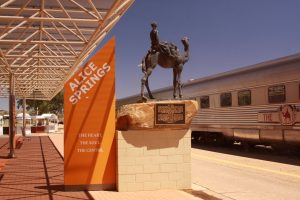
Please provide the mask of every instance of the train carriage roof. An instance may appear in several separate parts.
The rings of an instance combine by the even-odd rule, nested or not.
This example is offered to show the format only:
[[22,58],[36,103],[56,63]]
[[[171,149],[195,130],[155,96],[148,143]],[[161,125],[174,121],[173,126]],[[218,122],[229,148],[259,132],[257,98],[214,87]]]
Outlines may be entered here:
[[202,78],[196,79],[192,81],[190,81],[185,85],[193,84],[201,82],[209,81],[214,79],[223,78],[227,76],[231,76],[240,74],[244,73],[248,73],[253,71],[257,71],[259,70],[268,68],[276,66],[295,62],[300,61],[300,52],[299,54],[295,54],[290,56],[283,57],[276,59],[268,61],[263,62],[256,64],[232,70],[214,75]]

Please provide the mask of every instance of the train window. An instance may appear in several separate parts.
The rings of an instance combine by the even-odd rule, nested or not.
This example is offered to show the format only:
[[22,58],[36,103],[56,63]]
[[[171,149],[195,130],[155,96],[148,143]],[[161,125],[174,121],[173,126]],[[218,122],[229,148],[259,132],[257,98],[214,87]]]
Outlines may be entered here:
[[210,106],[209,100],[209,96],[204,96],[200,97],[200,102],[201,108],[209,108]]
[[286,98],[285,85],[275,85],[277,86],[272,86],[268,88],[268,97],[269,103],[280,103],[285,102]]
[[238,94],[238,105],[241,106],[247,105],[251,105],[251,91],[249,90],[245,90],[243,91],[239,91]]
[[225,107],[233,105],[232,104],[232,97],[231,93],[222,93],[220,97],[221,99],[221,107]]

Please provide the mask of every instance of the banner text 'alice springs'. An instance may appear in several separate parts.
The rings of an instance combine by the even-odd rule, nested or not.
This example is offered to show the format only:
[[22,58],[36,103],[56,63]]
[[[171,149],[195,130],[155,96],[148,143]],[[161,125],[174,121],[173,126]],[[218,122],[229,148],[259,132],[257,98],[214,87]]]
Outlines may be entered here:
[[89,64],[85,66],[83,70],[72,80],[69,84],[70,89],[74,92],[73,95],[70,96],[69,100],[72,104],[76,104],[82,97],[83,94],[87,94],[96,84],[103,77],[110,71],[111,67],[106,63],[104,63],[102,67],[97,66],[92,62],[89,63]]

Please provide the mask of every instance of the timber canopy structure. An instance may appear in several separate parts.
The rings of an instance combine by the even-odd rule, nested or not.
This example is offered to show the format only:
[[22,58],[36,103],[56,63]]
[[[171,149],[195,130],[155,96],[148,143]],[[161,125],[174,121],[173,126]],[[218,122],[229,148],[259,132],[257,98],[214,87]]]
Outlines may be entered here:
[[83,63],[105,36],[114,26],[135,0],[107,0],[103,1],[95,0],[0,0],[0,97],[9,97],[9,93],[14,93],[17,98],[21,98],[43,100],[50,100],[63,88],[64,84]]

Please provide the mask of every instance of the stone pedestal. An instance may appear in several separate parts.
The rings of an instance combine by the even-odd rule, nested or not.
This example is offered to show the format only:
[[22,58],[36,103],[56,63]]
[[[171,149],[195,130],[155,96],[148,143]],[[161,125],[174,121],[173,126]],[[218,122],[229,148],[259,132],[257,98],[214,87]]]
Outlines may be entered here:
[[185,100],[183,101],[165,101],[135,104],[125,105],[119,109],[117,123],[117,128],[123,131],[117,131],[116,144],[117,142],[117,188],[119,192],[130,191],[138,191],[168,189],[191,189],[191,132],[189,128],[192,118],[196,113],[198,109],[197,101]]
[[191,189],[191,134],[190,130],[185,129],[183,130],[157,131],[148,130],[146,131],[135,130],[125,131],[117,131],[117,188],[119,192],[132,191],[158,190],[163,189]]

